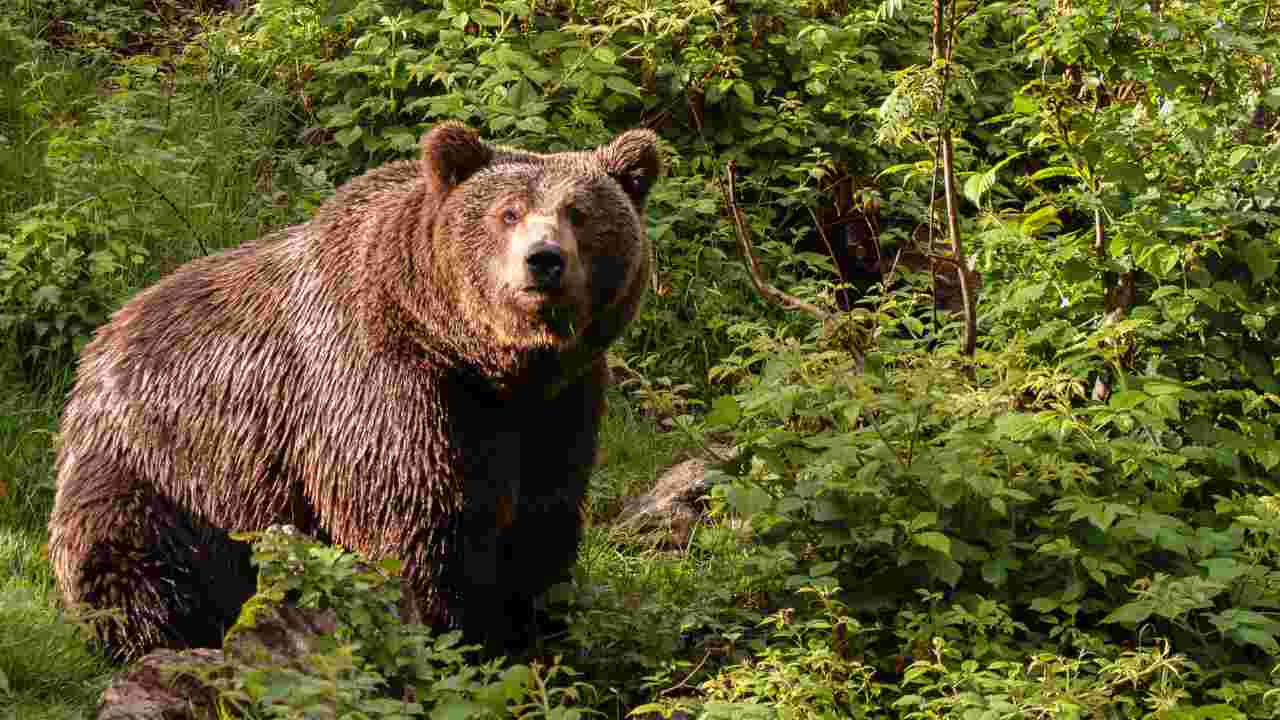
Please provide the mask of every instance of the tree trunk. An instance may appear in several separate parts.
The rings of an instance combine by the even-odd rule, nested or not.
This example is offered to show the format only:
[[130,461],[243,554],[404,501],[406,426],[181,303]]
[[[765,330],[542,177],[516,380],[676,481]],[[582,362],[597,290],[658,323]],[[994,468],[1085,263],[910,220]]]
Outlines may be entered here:
[[[942,124],[939,131],[939,143],[941,150],[948,237],[951,243],[962,298],[965,329],[962,350],[965,356],[972,358],[976,350],[976,288],[971,285],[967,272],[968,267],[959,230],[958,213],[958,197],[955,184],[954,155],[950,124],[945,117],[946,90],[949,77],[949,68],[944,64],[942,70],[942,87],[939,99],[939,114]],[[955,18],[948,18],[946,0],[933,0],[932,58],[936,66],[939,61],[949,63],[951,56],[949,41],[948,22],[953,22]]]

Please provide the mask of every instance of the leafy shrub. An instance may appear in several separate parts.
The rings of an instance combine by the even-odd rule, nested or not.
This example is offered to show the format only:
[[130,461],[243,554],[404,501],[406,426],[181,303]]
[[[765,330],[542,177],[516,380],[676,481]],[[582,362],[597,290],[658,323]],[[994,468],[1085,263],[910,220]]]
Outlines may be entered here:
[[425,627],[402,624],[399,619],[401,588],[396,560],[370,566],[356,556],[286,529],[258,534],[253,555],[259,570],[259,591],[246,605],[228,638],[254,628],[257,616],[282,603],[336,613],[335,633],[317,639],[314,649],[295,666],[233,665],[231,674],[214,673],[222,704],[240,716],[256,718],[293,718],[320,712],[340,717],[407,718],[428,713],[431,718],[551,718],[573,720],[583,715],[575,706],[582,691],[592,688],[573,681],[574,671],[559,664],[507,664],[500,659],[477,665],[467,665],[467,657],[479,648],[460,645],[460,632],[435,636]]
[[[799,340],[759,329],[727,367],[762,365],[735,394],[716,400],[706,427],[731,430],[744,452],[726,468],[733,481],[714,490],[722,510],[750,517],[759,542],[782,550],[790,567],[787,585],[850,589],[839,597],[863,617],[882,618],[896,639],[881,638],[881,657],[928,658],[932,642],[944,642],[980,664],[1017,659],[1029,653],[1102,652],[1109,643],[1138,641],[1151,628],[1188,661],[1222,667],[1238,663],[1277,664],[1280,626],[1273,618],[1280,563],[1272,545],[1280,523],[1270,491],[1269,444],[1217,443],[1195,432],[1214,400],[1175,379],[1156,375],[1136,378],[1104,404],[1085,404],[1085,383],[1070,367],[1039,368],[1020,346],[978,356],[974,384],[958,357],[912,350],[892,341],[867,353],[864,373],[855,372],[855,357],[824,347],[822,338]],[[1248,422],[1269,422],[1268,400],[1255,405]],[[1238,678],[1263,682],[1266,674],[1244,671]],[[1225,466],[1233,468],[1230,484],[1217,482]]]
[[66,363],[99,324],[122,292],[123,269],[141,264],[145,258],[145,247],[130,247],[112,236],[121,223],[113,219],[98,217],[97,208],[87,202],[64,211],[52,203],[42,203],[11,219],[14,233],[0,233],[0,288],[0,333],[13,339],[27,361],[45,357]]

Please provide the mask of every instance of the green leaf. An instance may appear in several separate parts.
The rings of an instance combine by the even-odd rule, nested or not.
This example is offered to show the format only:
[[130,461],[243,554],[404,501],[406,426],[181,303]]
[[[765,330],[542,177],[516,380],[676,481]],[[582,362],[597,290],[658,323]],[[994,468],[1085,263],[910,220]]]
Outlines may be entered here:
[[1038,113],[1040,109],[1040,104],[1037,98],[1018,93],[1013,95],[1012,100],[1012,109],[1014,113],[1024,115],[1030,115]]
[[1010,297],[1009,302],[1015,305],[1022,306],[1027,306],[1038,302],[1043,296],[1048,287],[1048,283],[1035,283],[1018,288]]
[[1251,452],[1252,457],[1267,471],[1270,472],[1280,464],[1280,441],[1273,441],[1264,446],[1254,448]]
[[432,710],[430,716],[431,720],[468,720],[478,717],[484,717],[490,714],[485,706],[468,700],[455,699],[439,703]]
[[1244,247],[1243,257],[1252,275],[1255,284],[1260,284],[1268,280],[1277,272],[1277,260],[1271,255],[1269,243],[1260,238],[1253,240]]
[[496,12],[486,9],[476,8],[471,11],[472,18],[480,25],[486,27],[499,27],[502,23],[501,16]]
[[925,511],[917,514],[910,522],[908,527],[912,532],[926,528],[936,526],[938,522],[938,516],[936,512],[930,511]]
[[1041,231],[1052,226],[1061,227],[1056,207],[1046,206],[1040,208],[1023,219],[1021,226],[1022,233],[1030,237],[1034,237]]
[[1034,173],[1030,176],[1030,180],[1035,182],[1062,177],[1077,178],[1079,177],[1077,170],[1073,167],[1069,165],[1058,165],[1044,168]]
[[1236,167],[1248,157],[1253,150],[1252,146],[1248,145],[1242,145],[1234,150],[1229,157],[1227,164],[1232,168]]
[[1000,558],[987,560],[982,567],[982,576],[985,581],[993,586],[1000,587],[1004,585],[1007,580],[1008,574],[1008,564],[1007,560]]
[[606,46],[599,46],[593,52],[594,58],[600,62],[608,65],[612,65],[616,63],[617,57],[616,53],[610,48]]
[[1027,413],[1009,412],[996,417],[994,432],[996,436],[1007,438],[1016,442],[1029,440],[1037,436],[1041,430],[1041,425],[1036,416]]
[[1248,715],[1225,703],[1200,706],[1179,706],[1162,710],[1159,714],[1160,720],[1247,720]]
[[809,574],[814,577],[830,576],[839,566],[839,562],[829,561],[813,564],[809,569]]
[[1102,619],[1102,623],[1111,623],[1135,625],[1144,621],[1152,614],[1153,610],[1149,601],[1139,600],[1123,605]]
[[940,532],[932,531],[926,531],[912,536],[912,543],[934,550],[948,557],[951,555],[951,541],[946,535]]
[[1119,503],[1111,503],[1079,496],[1061,499],[1054,504],[1054,509],[1059,512],[1070,511],[1069,522],[1075,522],[1082,519],[1086,519],[1097,528],[1102,531],[1108,530],[1119,516],[1135,516],[1138,512],[1127,505]]
[[1148,394],[1140,390],[1128,390],[1114,393],[1108,402],[1108,406],[1115,409],[1124,410],[1132,409],[1142,404],[1149,398]]
[[948,557],[941,557],[935,556],[930,558],[927,564],[932,574],[938,579],[950,586],[955,587],[963,575],[963,569],[960,564]]
[[363,128],[358,125],[354,125],[346,128],[335,133],[334,137],[337,142],[345,148],[350,146],[361,138],[363,134]]
[[35,307],[57,307],[62,296],[62,289],[51,285],[43,285],[34,292],[31,296],[31,304]]
[[1154,380],[1143,384],[1143,391],[1149,395],[1156,397],[1167,396],[1177,396],[1187,398],[1195,393],[1189,393],[1186,387],[1178,382],[1166,380]]
[[996,174],[994,169],[983,173],[976,173],[970,176],[966,181],[963,188],[963,194],[968,199],[976,206],[981,206],[981,202],[982,196],[988,192],[996,183]]
[[769,508],[772,504],[773,498],[762,489],[754,486],[735,483],[724,487],[724,496],[729,507],[735,512],[745,517],[749,517]]
[[1059,608],[1059,603],[1053,598],[1041,596],[1033,599],[1029,606],[1031,610],[1042,613],[1051,612]]
[[605,86],[613,91],[637,97],[641,96],[640,88],[630,81],[619,75],[611,75],[604,79]]
[[741,409],[735,397],[727,395],[718,397],[712,402],[711,409],[706,418],[706,424],[710,426],[734,426],[741,417]]
[[1249,572],[1249,568],[1232,558],[1219,557],[1202,560],[1197,564],[1206,571],[1208,579],[1219,582],[1228,583]]
[[854,476],[855,482],[860,486],[866,487],[873,481],[883,466],[883,461],[877,459],[873,459],[863,464]]
[[548,132],[549,126],[545,119],[539,116],[531,116],[520,120],[516,123],[517,127],[526,132],[538,134]]
[[1212,289],[1206,288],[1193,288],[1187,291],[1189,296],[1193,298],[1198,302],[1210,308],[1215,311],[1221,310],[1223,298],[1221,294]]
[[1280,623],[1259,612],[1238,607],[1234,607],[1208,616],[1210,621],[1219,631],[1240,643],[1256,645],[1267,653],[1274,654],[1280,651],[1280,644],[1276,640],[1276,636],[1280,631]]
[[1144,170],[1139,165],[1128,162],[1118,162],[1108,166],[1106,170],[1108,175],[1118,181],[1123,185],[1131,190],[1138,191],[1145,189],[1147,182]]

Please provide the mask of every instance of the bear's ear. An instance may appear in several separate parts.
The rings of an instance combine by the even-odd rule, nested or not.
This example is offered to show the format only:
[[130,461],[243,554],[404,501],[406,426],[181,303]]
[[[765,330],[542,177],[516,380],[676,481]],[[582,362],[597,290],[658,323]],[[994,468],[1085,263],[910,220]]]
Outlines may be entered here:
[[493,160],[493,150],[481,140],[473,130],[457,122],[447,122],[436,126],[421,138],[420,142],[422,167],[425,175],[430,179],[432,192],[439,198]]
[[631,200],[637,211],[643,211],[646,197],[661,171],[661,162],[657,145],[657,135],[648,129],[637,129],[624,132],[597,151],[605,171],[618,182]]

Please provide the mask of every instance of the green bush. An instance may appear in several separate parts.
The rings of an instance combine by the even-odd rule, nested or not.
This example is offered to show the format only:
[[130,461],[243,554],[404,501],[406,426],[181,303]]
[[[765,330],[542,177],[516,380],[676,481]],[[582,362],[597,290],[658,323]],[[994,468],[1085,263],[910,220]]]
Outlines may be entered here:
[[460,632],[435,636],[425,627],[401,624],[399,617],[401,590],[398,561],[369,565],[355,556],[285,529],[258,534],[253,558],[259,570],[258,593],[246,605],[227,642],[256,627],[259,617],[285,602],[335,614],[336,631],[319,639],[306,655],[287,667],[258,662],[230,664],[231,673],[213,673],[222,707],[240,717],[261,718],[309,717],[311,713],[350,717],[398,719],[428,715],[433,718],[548,718],[574,720],[582,716],[580,694],[593,688],[573,681],[574,671],[557,663],[508,664],[502,660],[468,665],[477,647],[460,645]]
[[[880,672],[893,668],[890,658],[929,658],[935,641],[956,649],[971,669],[1035,655],[1111,654],[1106,648],[1125,642],[1150,650],[1157,636],[1186,663],[1213,667],[1233,682],[1270,682],[1268,672],[1280,657],[1280,624],[1274,619],[1280,563],[1275,540],[1280,524],[1266,444],[1225,443],[1194,431],[1213,411],[1213,398],[1176,379],[1156,375],[1135,378],[1105,403],[1085,404],[1085,383],[1070,367],[1042,368],[1019,346],[977,357],[975,383],[959,357],[885,345],[867,354],[864,372],[856,372],[854,358],[814,340],[797,340],[760,328],[729,366],[762,365],[736,394],[718,399],[706,419],[709,429],[732,429],[743,453],[726,468],[732,481],[714,490],[722,511],[750,517],[758,542],[784,552],[791,587],[846,588],[839,597],[864,621],[877,617],[893,634],[879,638]],[[1216,690],[1179,683],[1177,696],[1203,703]],[[1274,411],[1265,402],[1254,405],[1243,422],[1272,423]]]

